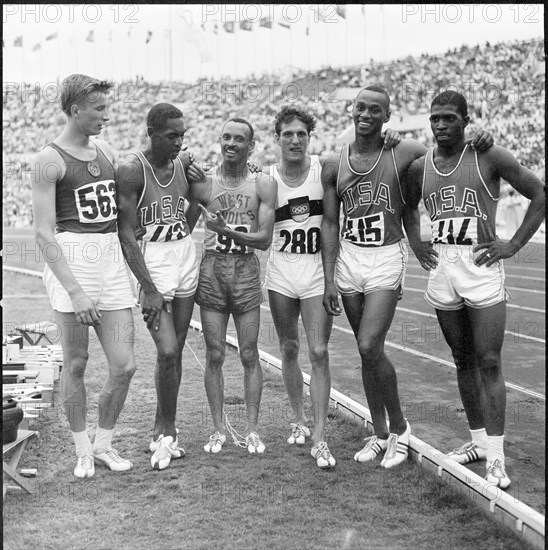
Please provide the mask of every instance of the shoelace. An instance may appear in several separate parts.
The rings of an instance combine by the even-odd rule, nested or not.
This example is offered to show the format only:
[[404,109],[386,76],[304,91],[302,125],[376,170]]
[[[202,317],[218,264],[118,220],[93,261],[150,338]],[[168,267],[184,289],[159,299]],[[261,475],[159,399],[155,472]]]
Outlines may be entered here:
[[295,440],[301,436],[305,437],[306,439],[306,434],[303,429],[299,424],[295,423],[291,423],[292,431],[292,436]]
[[499,459],[496,459],[492,464],[490,470],[491,470],[491,474],[497,476],[497,477],[501,477],[505,476],[505,472],[504,468]]
[[389,439],[388,437],[387,449],[385,455],[385,459],[394,457],[396,455],[397,451],[398,435],[394,434],[390,434]]
[[107,456],[113,461],[118,463],[125,462],[126,462],[126,460],[119,456],[118,452],[115,450],[111,448],[104,451]]
[[452,453],[458,453],[463,454],[469,451],[469,450],[473,450],[477,445],[473,443],[468,443],[458,448],[453,449]]
[[320,457],[324,458],[327,461],[329,461],[330,452],[328,446],[326,442],[320,442],[318,445],[316,453],[316,460]]
[[210,444],[209,442],[210,449],[218,444],[222,446],[223,443],[222,438],[220,432],[215,432],[214,434],[210,436]]
[[259,435],[253,432],[248,435],[247,440],[247,444],[248,446],[252,445],[256,448],[258,448],[260,444],[260,440]]
[[78,460],[81,461],[81,465],[84,470],[90,470],[93,466],[93,457],[88,454],[78,455]]
[[373,446],[377,441],[377,436],[372,436],[368,438],[365,438],[366,444],[362,452],[366,452],[371,450]]

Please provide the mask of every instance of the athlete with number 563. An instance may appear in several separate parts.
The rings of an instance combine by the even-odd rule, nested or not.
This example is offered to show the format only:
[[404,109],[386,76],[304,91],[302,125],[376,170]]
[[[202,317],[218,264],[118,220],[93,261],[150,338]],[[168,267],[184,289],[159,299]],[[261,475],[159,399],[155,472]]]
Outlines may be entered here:
[[[74,439],[78,461],[73,474],[81,478],[94,476],[96,460],[114,471],[124,471],[132,468],[132,462],[121,457],[111,445],[115,424],[122,409],[135,368],[133,349],[134,328],[131,308],[134,303],[127,271],[118,240],[113,151],[103,140],[89,138],[99,134],[108,120],[108,92],[113,84],[81,74],[73,74],[62,81],[61,88],[61,108],[68,119],[62,133],[37,155],[32,189],[35,235],[46,262],[44,280],[57,323],[61,330],[61,343],[63,351],[63,368],[61,376],[61,393],[64,408]],[[94,327],[108,362],[108,377],[99,397],[98,410],[98,425],[93,447],[88,437],[86,423],[87,398],[84,377],[88,359],[89,326]]]

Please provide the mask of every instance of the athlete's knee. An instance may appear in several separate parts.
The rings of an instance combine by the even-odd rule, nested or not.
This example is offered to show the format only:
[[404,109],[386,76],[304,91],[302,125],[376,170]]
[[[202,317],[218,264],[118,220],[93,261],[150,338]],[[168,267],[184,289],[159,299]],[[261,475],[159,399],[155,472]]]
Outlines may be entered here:
[[475,368],[476,360],[474,353],[463,348],[452,349],[453,360],[458,371],[462,371],[471,370]]
[[476,359],[479,370],[482,377],[489,377],[496,376],[500,373],[501,369],[501,356],[499,352],[494,350],[487,350],[477,355]]
[[309,356],[312,366],[314,367],[317,365],[327,365],[328,359],[328,349],[327,344],[321,343],[313,343],[309,348]]
[[240,348],[240,357],[243,367],[247,369],[248,368],[252,369],[256,367],[259,362],[259,356],[258,351],[256,347],[250,346],[251,347]]
[[282,358],[285,362],[290,361],[288,362],[296,361],[298,357],[299,351],[299,344],[298,340],[289,339],[285,339],[280,342],[280,347]]
[[168,369],[173,368],[176,366],[178,355],[178,350],[177,346],[166,346],[158,349],[158,365],[160,369]]
[[206,364],[208,368],[213,369],[221,368],[224,362],[225,358],[225,352],[224,347],[216,347],[214,348],[208,348],[206,352]]
[[373,364],[377,362],[382,358],[384,351],[384,347],[382,342],[370,340],[363,340],[358,342],[358,347],[359,353],[363,363],[369,364]]
[[111,368],[111,374],[119,383],[124,384],[129,384],[136,371],[136,366],[134,358],[130,358]]
[[63,366],[63,370],[66,370],[73,377],[79,377],[83,379],[89,357],[88,351],[83,350],[79,352],[71,355]]

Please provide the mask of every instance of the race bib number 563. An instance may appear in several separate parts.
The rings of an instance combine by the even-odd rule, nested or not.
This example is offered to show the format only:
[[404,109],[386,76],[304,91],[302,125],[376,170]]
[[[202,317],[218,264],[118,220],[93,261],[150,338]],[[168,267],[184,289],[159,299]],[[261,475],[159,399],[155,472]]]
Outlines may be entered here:
[[80,223],[93,223],[104,222],[116,219],[117,214],[117,210],[115,198],[115,185],[113,180],[106,180],[87,184],[75,190],[74,191],[76,207],[77,207]]

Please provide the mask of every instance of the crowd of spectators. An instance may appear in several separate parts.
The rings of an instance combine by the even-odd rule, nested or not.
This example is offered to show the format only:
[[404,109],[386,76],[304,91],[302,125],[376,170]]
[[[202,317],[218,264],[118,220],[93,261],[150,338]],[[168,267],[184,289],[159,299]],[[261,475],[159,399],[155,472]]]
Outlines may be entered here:
[[[295,102],[312,112],[317,117],[317,128],[311,138],[310,149],[311,154],[330,154],[341,146],[341,135],[351,124],[351,100],[339,97],[340,90],[374,83],[385,87],[391,96],[393,116],[402,119],[410,115],[427,113],[433,96],[446,89],[455,89],[467,96],[473,126],[480,125],[492,132],[497,143],[508,148],[527,167],[544,174],[545,107],[544,72],[539,70],[544,58],[544,41],[537,40],[465,46],[440,54],[409,57],[388,63],[370,62],[364,66],[340,68],[327,67],[318,71],[253,76],[245,81],[202,79],[192,85],[175,82],[148,83],[141,75],[133,82],[115,83],[109,124],[100,136],[109,142],[122,159],[129,151],[146,145],[145,114],[151,106],[164,100],[182,107],[188,129],[185,140],[199,160],[215,164],[219,159],[218,136],[222,121],[234,116],[247,118],[255,127],[257,143],[252,159],[266,165],[277,161],[280,153],[274,141],[273,119],[282,104]],[[58,85],[53,83],[40,88],[32,87],[15,90],[4,84],[3,125],[3,209],[5,225],[30,225],[32,221],[29,178],[24,177],[34,153],[58,135],[64,124],[64,117],[59,108]],[[431,143],[431,135],[428,129],[418,128],[403,135],[416,138],[427,145]]]

